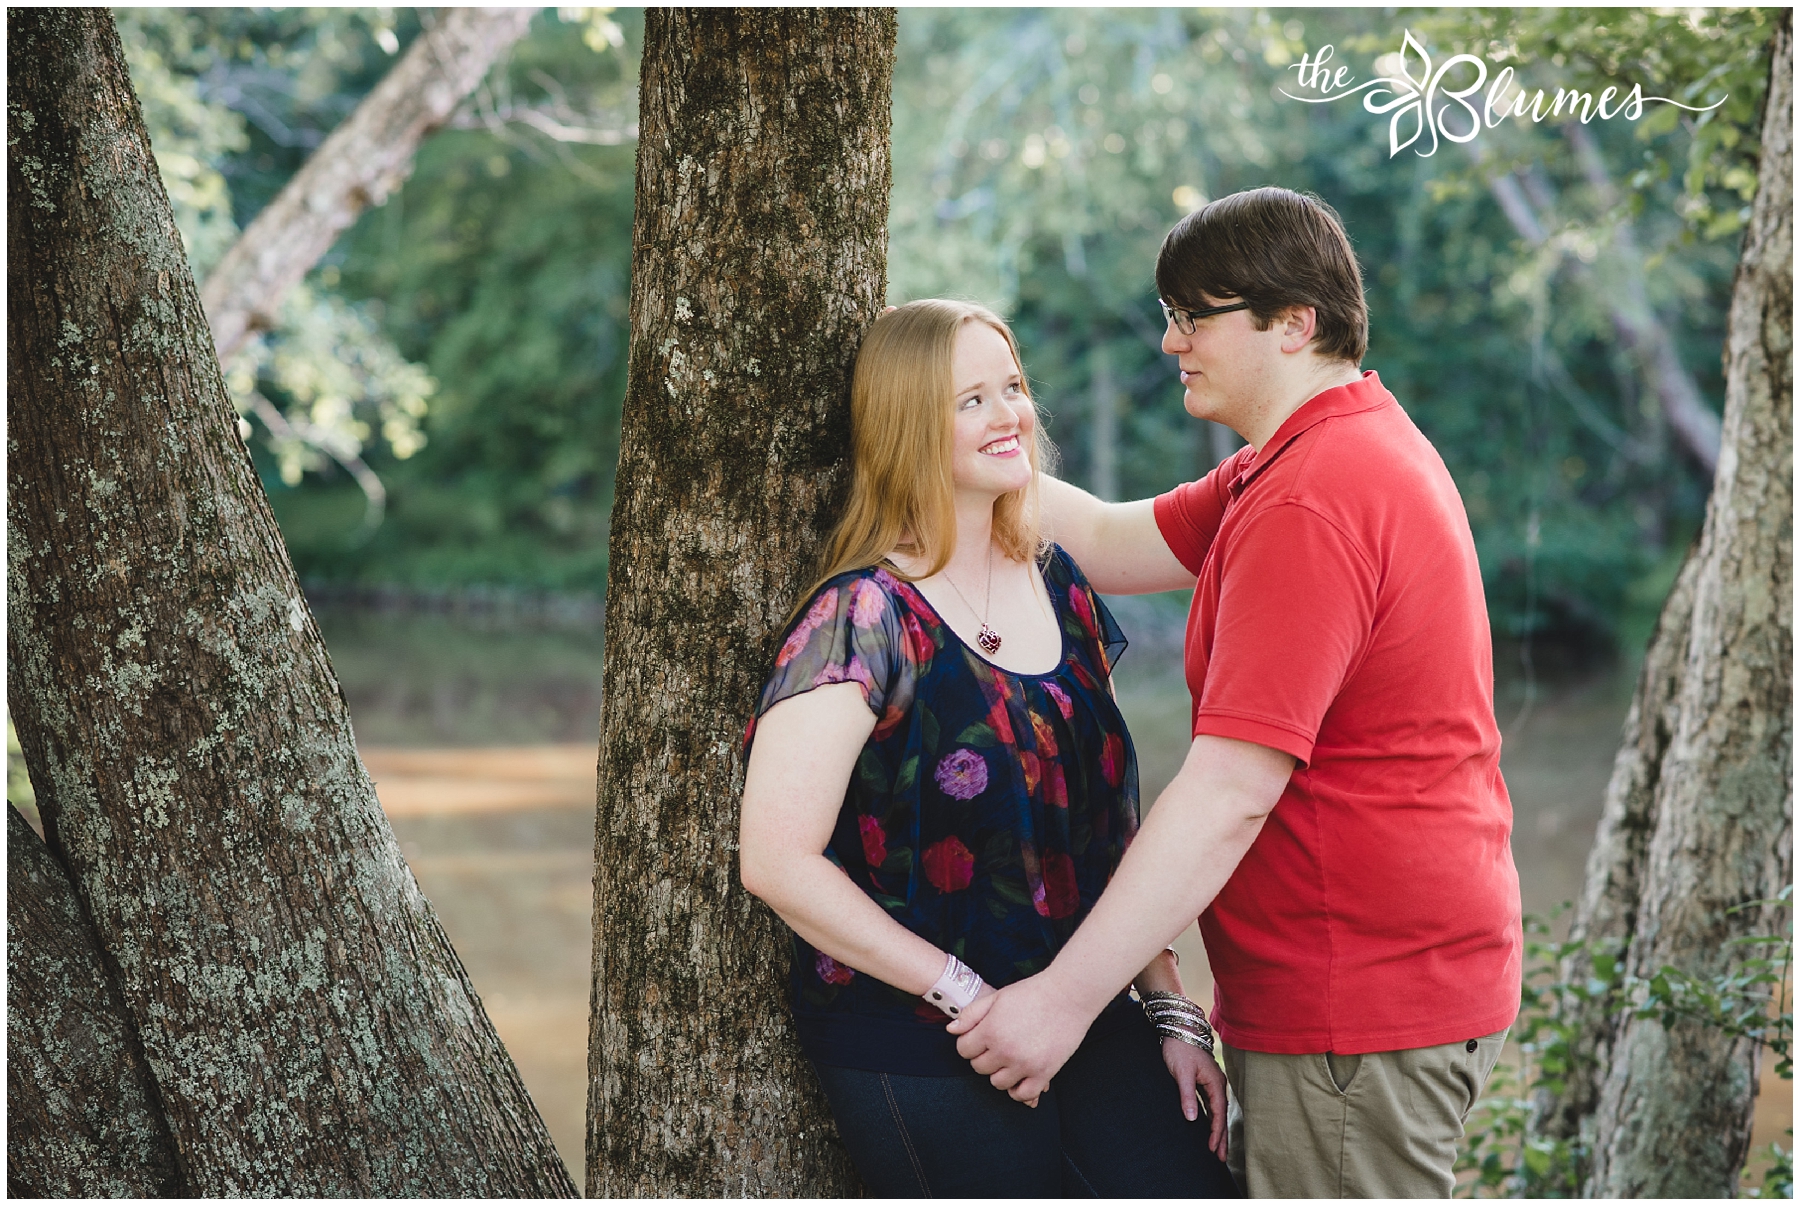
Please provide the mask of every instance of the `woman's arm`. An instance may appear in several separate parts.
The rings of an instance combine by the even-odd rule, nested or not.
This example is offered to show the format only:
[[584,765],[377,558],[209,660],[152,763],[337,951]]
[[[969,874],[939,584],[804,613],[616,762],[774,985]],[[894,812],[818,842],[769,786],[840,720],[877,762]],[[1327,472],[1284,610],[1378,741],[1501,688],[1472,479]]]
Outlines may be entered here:
[[746,776],[740,823],[740,872],[745,889],[766,902],[802,938],[838,962],[912,994],[923,995],[945,970],[946,953],[902,926],[824,856],[856,762],[877,721],[854,682],[819,687],[775,704],[758,720]]
[[[1161,1044],[1165,1066],[1177,1083],[1183,1114],[1191,1122],[1198,1118],[1198,1091],[1205,1094],[1211,1125],[1208,1146],[1222,1162],[1228,1158],[1227,1099],[1225,1076],[1212,1054],[1175,1038],[1163,1038]],[[1149,992],[1170,992],[1185,996],[1175,954],[1172,949],[1160,952],[1134,980],[1134,986],[1140,995]]]
[[1155,521],[1153,498],[1123,503],[1107,503],[1070,484],[1044,474],[1039,483],[1048,535],[1072,556],[1095,589],[1109,594],[1137,594],[1194,587],[1195,578],[1173,554]]

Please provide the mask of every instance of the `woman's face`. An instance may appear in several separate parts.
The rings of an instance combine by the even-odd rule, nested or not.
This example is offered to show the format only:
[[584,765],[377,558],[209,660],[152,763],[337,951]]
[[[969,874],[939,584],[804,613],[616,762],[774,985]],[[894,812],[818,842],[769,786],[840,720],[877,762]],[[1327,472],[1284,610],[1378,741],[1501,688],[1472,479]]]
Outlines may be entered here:
[[996,330],[980,321],[965,322],[958,333],[953,356],[954,403],[953,481],[957,491],[994,498],[1029,485],[1033,471],[1026,452],[1035,428],[1035,412],[1007,340]]

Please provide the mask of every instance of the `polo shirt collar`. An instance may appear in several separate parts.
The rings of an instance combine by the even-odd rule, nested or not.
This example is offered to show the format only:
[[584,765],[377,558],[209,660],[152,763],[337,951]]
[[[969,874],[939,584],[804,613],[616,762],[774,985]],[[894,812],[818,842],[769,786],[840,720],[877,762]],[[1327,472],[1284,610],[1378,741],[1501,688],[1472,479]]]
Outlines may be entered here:
[[1229,488],[1235,497],[1300,435],[1324,419],[1363,412],[1398,404],[1391,393],[1384,388],[1375,370],[1365,370],[1360,380],[1325,390],[1308,400],[1287,419],[1245,468],[1231,481]]

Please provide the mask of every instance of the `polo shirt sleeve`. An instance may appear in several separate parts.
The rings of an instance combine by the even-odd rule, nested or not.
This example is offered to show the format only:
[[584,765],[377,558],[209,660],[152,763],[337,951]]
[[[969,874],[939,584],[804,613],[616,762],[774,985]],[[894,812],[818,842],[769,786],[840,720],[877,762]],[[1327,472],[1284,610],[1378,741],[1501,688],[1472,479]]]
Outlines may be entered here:
[[1153,508],[1158,528],[1170,550],[1190,573],[1199,574],[1207,552],[1218,532],[1229,498],[1228,485],[1238,471],[1238,457],[1228,458],[1202,479],[1183,484],[1155,498]]
[[1369,645],[1375,612],[1378,572],[1363,550],[1333,523],[1302,503],[1281,503],[1249,519],[1221,551],[1219,601],[1202,697],[1194,710],[1194,732],[1249,741],[1286,752],[1306,765],[1325,715]]

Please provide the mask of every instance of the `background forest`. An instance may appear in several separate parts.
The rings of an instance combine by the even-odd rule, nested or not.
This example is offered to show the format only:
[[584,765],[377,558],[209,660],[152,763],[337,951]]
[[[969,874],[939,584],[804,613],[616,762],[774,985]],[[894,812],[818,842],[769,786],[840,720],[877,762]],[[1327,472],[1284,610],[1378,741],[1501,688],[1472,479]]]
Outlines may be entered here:
[[[1740,227],[1752,189],[1763,11],[905,10],[896,69],[890,299],[955,293],[987,301],[1014,318],[1067,475],[1108,497],[1143,496],[1205,471],[1236,439],[1188,420],[1165,356],[1149,268],[1166,227],[1205,198],[1270,182],[1316,191],[1343,213],[1367,273],[1374,335],[1368,357],[1441,451],[1466,497],[1498,633],[1590,651],[1639,648],[1701,514],[1711,468],[1670,422],[1651,346],[1634,346],[1634,329],[1665,335],[1702,406],[1716,414],[1722,389],[1718,351]],[[452,125],[424,144],[413,176],[387,205],[369,211],[288,300],[281,323],[230,366],[260,468],[300,572],[313,588],[602,594],[626,332],[638,17],[632,10],[547,9]],[[156,147],[199,274],[379,77],[419,27],[417,9],[121,10],[120,21]],[[1314,106],[1294,101],[1301,57],[1329,44],[1359,80],[1410,31],[1438,56],[1471,49],[1533,88],[1632,82],[1695,106],[1730,98],[1705,115],[1653,104],[1639,122],[1507,123],[1468,145],[1389,157],[1387,125],[1352,100]],[[269,400],[291,421],[271,431],[249,400]]]

